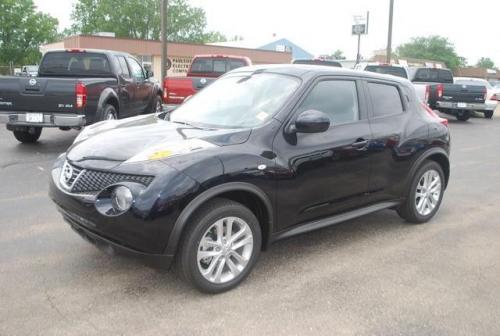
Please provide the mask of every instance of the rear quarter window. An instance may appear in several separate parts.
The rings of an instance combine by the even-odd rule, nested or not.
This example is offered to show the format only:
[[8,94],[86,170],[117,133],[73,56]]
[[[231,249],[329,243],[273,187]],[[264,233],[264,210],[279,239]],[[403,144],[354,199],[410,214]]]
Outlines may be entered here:
[[43,59],[39,69],[40,74],[51,75],[83,76],[94,76],[111,75],[111,68],[107,57],[103,54],[83,52],[54,52],[52,53],[47,53]]
[[399,114],[403,113],[404,109],[401,97],[400,91],[396,85],[377,83],[368,83],[369,90],[372,102],[373,116],[375,118],[382,117]]

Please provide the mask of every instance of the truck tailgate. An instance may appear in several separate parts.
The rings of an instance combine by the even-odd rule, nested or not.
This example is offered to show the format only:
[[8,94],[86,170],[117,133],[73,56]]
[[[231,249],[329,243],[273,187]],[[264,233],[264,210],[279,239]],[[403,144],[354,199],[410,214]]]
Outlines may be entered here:
[[72,78],[39,78],[33,77],[29,78],[17,77],[0,77],[0,111],[41,112],[74,113],[75,97],[75,86],[78,79]]
[[442,100],[449,102],[466,103],[484,103],[485,101],[486,88],[481,86],[470,85],[450,84],[444,84],[442,97]]

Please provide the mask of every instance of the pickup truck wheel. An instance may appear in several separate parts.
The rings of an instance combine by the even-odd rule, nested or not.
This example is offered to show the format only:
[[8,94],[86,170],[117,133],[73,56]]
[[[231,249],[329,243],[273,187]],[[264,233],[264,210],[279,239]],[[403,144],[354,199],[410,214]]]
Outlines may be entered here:
[[462,121],[466,121],[470,119],[471,115],[471,111],[465,110],[461,110],[463,111],[458,111],[456,116],[457,120]]
[[152,102],[151,113],[157,113],[162,112],[163,108],[163,106],[162,99],[160,95],[155,95]]
[[117,112],[114,106],[109,104],[105,106],[99,119],[99,121],[112,120],[116,120],[117,118]]
[[22,131],[13,131],[15,137],[19,142],[24,143],[36,143],[40,137],[42,132],[42,127],[28,127],[26,130]]
[[414,176],[404,203],[397,209],[398,214],[404,219],[411,223],[418,224],[427,222],[435,215],[439,208],[441,203],[444,191],[444,175],[441,167],[436,161],[425,161]]
[[178,266],[185,279],[202,292],[213,293],[220,293],[231,289],[243,281],[250,272],[258,259],[261,247],[261,230],[257,218],[248,208],[239,203],[227,199],[217,198],[209,201],[198,211],[190,222],[190,226],[183,237],[178,258]]
[[492,119],[494,112],[495,111],[488,111],[484,112],[484,114],[485,118],[490,119]]

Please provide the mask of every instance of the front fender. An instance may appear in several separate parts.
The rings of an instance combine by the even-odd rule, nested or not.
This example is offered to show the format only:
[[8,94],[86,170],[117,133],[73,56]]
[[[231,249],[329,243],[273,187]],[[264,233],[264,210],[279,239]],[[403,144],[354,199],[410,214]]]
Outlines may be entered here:
[[273,216],[272,203],[266,194],[258,187],[252,184],[241,182],[229,182],[213,187],[201,193],[192,200],[182,211],[176,221],[170,234],[167,247],[164,254],[169,255],[175,255],[183,232],[188,225],[190,216],[207,201],[224,193],[235,191],[241,191],[250,193],[259,198],[265,206],[269,217],[268,232],[262,234],[270,234],[273,230],[273,225],[274,221]]

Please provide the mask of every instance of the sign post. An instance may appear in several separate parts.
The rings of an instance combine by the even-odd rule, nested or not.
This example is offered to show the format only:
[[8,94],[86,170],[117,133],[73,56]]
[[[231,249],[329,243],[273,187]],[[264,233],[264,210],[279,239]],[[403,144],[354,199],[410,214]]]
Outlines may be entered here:
[[360,53],[361,39],[361,35],[365,35],[368,34],[369,14],[369,12],[367,12],[366,16],[358,15],[353,16],[352,35],[357,35],[358,38],[357,49],[356,65],[360,63],[361,59],[362,58]]

